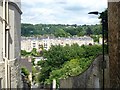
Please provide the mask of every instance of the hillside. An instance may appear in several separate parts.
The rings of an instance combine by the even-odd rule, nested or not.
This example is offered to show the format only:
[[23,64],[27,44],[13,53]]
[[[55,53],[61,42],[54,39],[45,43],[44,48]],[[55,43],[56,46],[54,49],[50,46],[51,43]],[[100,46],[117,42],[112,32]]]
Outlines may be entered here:
[[79,25],[73,24],[75,25],[70,25],[54,24],[34,24],[36,25],[30,24],[25,24],[25,23],[23,24],[22,22],[21,27],[21,35],[24,36],[28,36],[26,37],[30,36],[34,36],[47,35],[53,35],[57,37],[67,37],[76,35],[78,36],[89,35],[93,34],[91,35],[100,35],[102,30],[101,29],[101,25],[95,24],[97,25]]

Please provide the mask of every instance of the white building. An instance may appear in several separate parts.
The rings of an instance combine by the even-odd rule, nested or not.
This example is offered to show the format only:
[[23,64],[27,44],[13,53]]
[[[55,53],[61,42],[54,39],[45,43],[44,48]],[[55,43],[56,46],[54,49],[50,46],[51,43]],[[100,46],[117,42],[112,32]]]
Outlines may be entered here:
[[[1,90],[1,88],[19,88],[21,87],[20,76],[19,59],[20,61],[20,46],[21,30],[21,17],[22,11],[21,13],[20,5],[21,1],[19,0],[0,0],[0,44],[1,42],[0,46],[0,90]],[[15,2],[16,1],[18,2]]]
[[29,52],[34,48],[38,49],[36,50],[39,51],[43,48],[47,50],[50,49],[51,46],[54,45],[60,45],[65,46],[66,44],[71,45],[76,43],[80,46],[83,45],[87,45],[92,44],[93,46],[94,42],[93,39],[91,37],[85,36],[83,37],[79,37],[65,38],[51,38],[47,37],[49,38],[40,39],[36,38],[37,39],[33,38],[35,39],[32,38],[28,38],[22,37],[21,44],[21,50],[25,50]]

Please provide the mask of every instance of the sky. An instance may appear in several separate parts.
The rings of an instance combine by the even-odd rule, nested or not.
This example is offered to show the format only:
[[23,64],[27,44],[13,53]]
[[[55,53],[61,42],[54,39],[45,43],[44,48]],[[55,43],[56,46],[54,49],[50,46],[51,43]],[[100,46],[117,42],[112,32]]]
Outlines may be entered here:
[[92,11],[97,11],[101,12],[105,10],[107,7],[107,0],[21,0],[22,2],[22,12],[23,12],[21,21],[22,23],[39,24],[76,24],[81,25],[88,24],[86,25],[96,24],[100,23],[100,20],[99,20],[97,15],[93,15],[87,14]]

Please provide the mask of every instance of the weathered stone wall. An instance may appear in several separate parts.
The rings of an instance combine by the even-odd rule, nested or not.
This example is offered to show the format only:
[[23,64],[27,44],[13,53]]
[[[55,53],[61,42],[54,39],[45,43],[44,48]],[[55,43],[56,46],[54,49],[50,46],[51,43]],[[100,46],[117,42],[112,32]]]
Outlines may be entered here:
[[[89,68],[84,72],[78,76],[74,77],[72,77],[65,79],[60,80],[60,88],[102,88],[103,82],[103,76],[101,64],[102,64],[102,55],[101,55],[97,57],[93,62]],[[105,88],[109,88],[109,61],[108,56],[105,56],[105,61],[106,59],[107,65],[105,71],[105,78],[104,82],[105,84]]]
[[3,75],[5,75],[5,71],[4,62],[0,62],[0,72],[1,84],[2,84],[1,87],[4,87],[4,84],[3,84],[5,80],[5,76]]
[[20,73],[20,69],[19,60],[14,60],[10,62],[9,63],[9,76],[11,77],[8,78],[10,85],[11,88],[22,88],[22,83],[23,85],[22,80],[22,78]]
[[[2,21],[0,18],[0,42],[3,42],[3,37],[2,32],[3,34],[2,27],[3,29]],[[0,45],[0,62],[2,62],[3,61],[2,56],[2,51],[1,53],[3,45],[1,43]],[[2,10],[2,5],[1,0],[0,1],[0,17],[4,16],[2,14],[3,8]]]
[[[9,61],[8,66],[8,87],[13,88],[22,88],[22,83],[20,71],[19,64],[18,60],[12,60],[14,61]],[[0,71],[1,85],[2,83],[1,87],[4,88],[5,88],[5,63],[4,62],[0,62]]]
[[108,32],[109,37],[108,35],[109,39],[109,53],[110,67],[109,65],[110,69],[110,87],[113,88],[120,88],[120,2],[109,2],[108,5],[108,30],[109,34]]

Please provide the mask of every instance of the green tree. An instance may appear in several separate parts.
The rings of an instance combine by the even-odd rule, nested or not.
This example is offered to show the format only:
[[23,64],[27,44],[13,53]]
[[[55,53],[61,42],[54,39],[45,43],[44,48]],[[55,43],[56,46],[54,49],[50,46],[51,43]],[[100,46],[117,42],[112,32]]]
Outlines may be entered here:
[[50,73],[49,79],[46,80],[47,83],[52,83],[52,80],[55,79],[57,80],[57,84],[59,84],[59,80],[62,79],[68,78],[68,77],[72,76],[76,76],[80,74],[89,67],[91,62],[93,61],[87,58],[82,58],[80,59],[73,59],[64,63],[62,66],[62,68],[54,70]]
[[82,47],[85,51],[83,57],[86,58],[91,58],[91,56],[94,60],[99,54],[102,54],[102,47],[103,46],[99,45],[85,46],[83,45]]
[[40,53],[38,53],[36,48],[33,48],[30,54],[30,55],[35,56],[40,56]]
[[55,35],[57,37],[67,37],[67,33],[62,29],[58,29],[60,30],[56,30]]
[[22,73],[26,76],[28,77],[29,73],[29,71],[24,67],[21,68],[21,73]]
[[31,53],[24,50],[21,50],[21,55],[24,56],[29,56],[30,54]]
[[95,58],[96,56],[97,58],[97,55],[101,54],[102,50],[102,46],[95,45],[91,46],[87,46],[83,45],[84,46],[79,46],[78,44],[74,44],[70,46],[68,45],[67,45],[64,47],[59,45],[57,46],[53,46],[47,51],[45,51],[43,57],[47,59],[45,60],[39,61],[38,64],[41,68],[41,70],[38,76],[38,79],[40,83],[51,83],[52,79],[54,78],[59,80],[61,78],[65,78],[70,76],[74,76],[79,74],[85,70],[87,69],[90,64]]
[[92,33],[91,27],[90,29],[89,26],[86,30],[86,35],[90,36]]
[[25,24],[21,24],[21,35],[24,36],[28,37],[29,36],[33,36],[48,35],[53,35],[57,37],[65,37],[72,36],[76,35],[81,36],[85,35],[87,28],[90,27],[93,33],[91,34],[96,35],[102,34],[101,33],[101,25],[97,24],[99,25],[95,24],[97,25],[69,25],[55,24],[57,25],[53,24],[37,24],[35,25],[31,24],[27,24],[23,23]]

